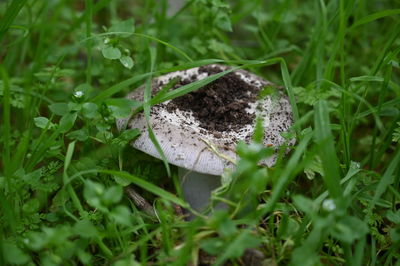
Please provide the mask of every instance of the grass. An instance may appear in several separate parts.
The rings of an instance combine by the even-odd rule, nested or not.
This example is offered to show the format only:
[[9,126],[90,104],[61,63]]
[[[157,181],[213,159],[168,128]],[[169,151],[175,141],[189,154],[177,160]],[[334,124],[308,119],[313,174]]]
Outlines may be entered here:
[[[130,1],[91,0],[81,1],[14,1],[0,2],[0,104],[1,108],[0,139],[0,265],[186,265],[190,262],[217,265],[247,265],[249,249],[261,252],[265,265],[399,265],[400,257],[400,110],[400,12],[398,0],[362,0],[310,1],[288,0],[256,1],[188,0],[175,15],[169,15],[167,1],[144,0]],[[259,144],[260,134],[256,134],[251,145],[240,143],[236,149],[241,158],[235,172],[224,175],[225,186],[214,193],[213,199],[227,201],[232,208],[187,222],[176,214],[176,209],[188,207],[181,197],[176,168],[130,148],[128,143],[140,133],[136,129],[118,132],[115,120],[128,116],[132,107],[141,107],[148,118],[151,105],[186,94],[218,78],[219,74],[172,91],[163,91],[152,99],[148,89],[144,103],[126,101],[124,95],[161,74],[211,63],[223,63],[250,70],[284,87],[292,105],[295,122],[289,135],[296,137],[296,144],[287,155],[282,148],[277,164],[271,168],[260,168],[257,163],[270,154],[271,150]],[[156,218],[139,209],[125,196],[123,188],[130,184],[155,208]]]

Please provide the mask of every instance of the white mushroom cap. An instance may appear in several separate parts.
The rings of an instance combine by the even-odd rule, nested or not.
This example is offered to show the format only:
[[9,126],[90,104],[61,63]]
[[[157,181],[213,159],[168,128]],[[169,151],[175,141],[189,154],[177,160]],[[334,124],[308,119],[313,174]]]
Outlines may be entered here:
[[[214,175],[221,175],[226,167],[233,168],[233,164],[220,156],[210,149],[206,142],[210,143],[218,149],[219,153],[236,160],[237,156],[235,152],[236,144],[238,140],[250,141],[254,130],[254,123],[242,126],[239,130],[225,130],[216,134],[200,127],[200,122],[188,111],[177,109],[171,113],[166,107],[170,100],[152,107],[150,118],[152,128],[169,163],[197,172]],[[285,140],[280,133],[287,131],[292,124],[292,111],[287,97],[280,92],[278,97],[267,96],[263,99],[253,103],[249,103],[250,108],[246,108],[246,112],[263,116],[264,121],[265,135],[263,144],[276,147],[284,144]],[[128,121],[128,128],[138,128],[142,134],[132,142],[132,146],[148,154],[161,159],[160,155],[148,135],[144,113],[138,113]],[[153,79],[153,90],[158,91],[157,84],[165,85],[172,79],[178,77],[184,79],[193,77],[197,80],[203,79],[210,74],[199,71],[199,67],[173,72]],[[258,87],[260,91],[266,86],[273,84],[253,74],[243,70],[238,70],[233,72],[247,83]],[[144,85],[126,96],[137,101],[143,101]],[[273,155],[264,162],[268,166],[274,165],[277,155]],[[117,121],[119,130],[125,125],[128,119],[122,119]],[[212,65],[219,68],[223,71],[230,68],[226,66]]]

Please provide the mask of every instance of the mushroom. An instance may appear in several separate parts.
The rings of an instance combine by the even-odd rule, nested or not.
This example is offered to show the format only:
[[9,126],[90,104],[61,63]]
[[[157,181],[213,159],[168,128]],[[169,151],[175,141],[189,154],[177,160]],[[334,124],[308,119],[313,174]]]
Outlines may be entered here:
[[[265,130],[264,145],[278,147],[286,141],[280,134],[287,131],[292,123],[292,114],[291,107],[287,98],[280,90],[277,94],[277,98],[270,95],[261,99],[258,94],[266,87],[270,86],[277,87],[272,83],[244,70],[235,70],[199,89],[183,96],[154,105],[151,110],[150,118],[152,128],[169,163],[178,166],[180,180],[184,197],[194,211],[202,211],[208,205],[211,192],[221,185],[220,177],[226,167],[233,169],[235,166],[229,158],[236,160],[235,146],[238,140],[250,141],[254,130],[254,120],[257,115],[262,116]],[[154,79],[152,85],[152,94],[156,93],[173,79],[178,79],[179,83],[175,87],[203,79],[213,74],[228,70],[228,66],[214,64],[170,73]],[[132,118],[122,119],[117,122],[120,129],[126,125],[130,128],[138,128],[142,134],[131,143],[133,147],[157,158],[161,157],[150,138],[148,134],[144,113],[138,113]],[[143,101],[144,86],[126,96],[137,101]],[[267,166],[271,166],[275,163],[277,155],[275,153],[264,162]],[[210,146],[218,149],[218,154],[213,150]]]

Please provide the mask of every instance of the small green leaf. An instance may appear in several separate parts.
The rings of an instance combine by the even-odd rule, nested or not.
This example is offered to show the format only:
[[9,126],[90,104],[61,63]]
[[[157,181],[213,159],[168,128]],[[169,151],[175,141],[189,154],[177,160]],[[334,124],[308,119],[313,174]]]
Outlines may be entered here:
[[89,137],[89,133],[86,127],[81,129],[77,130],[71,132],[66,135],[67,137],[74,140],[83,141],[87,140]]
[[18,246],[13,243],[10,243],[6,242],[1,245],[3,250],[2,251],[4,258],[7,263],[10,263],[7,265],[27,265],[30,259],[28,255],[23,252]]
[[219,53],[221,52],[232,53],[233,51],[232,47],[226,44],[215,39],[212,39],[208,41],[208,48],[215,52]]
[[399,243],[400,239],[400,228],[392,228],[393,229],[390,229],[389,233],[391,240],[392,238],[393,243]]
[[389,210],[386,215],[387,219],[394,223],[399,224],[400,224],[400,210],[398,210],[395,212],[394,212],[390,210]]
[[28,200],[23,206],[22,208],[24,213],[28,214],[32,214],[33,213],[38,212],[38,211],[40,207],[40,203],[38,199],[37,198],[33,198],[33,199]]
[[83,194],[85,199],[90,206],[104,210],[104,206],[101,203],[101,198],[105,191],[104,186],[100,183],[94,182],[88,179],[85,183],[84,192]]
[[130,255],[113,263],[114,266],[138,266],[142,265],[134,259],[134,255]]
[[65,115],[60,119],[60,132],[64,133],[70,130],[73,126],[77,117],[77,113],[69,113]]
[[368,227],[365,222],[353,216],[348,216],[350,217],[344,217],[343,219],[336,223],[332,231],[331,232],[332,236],[339,240],[350,244],[356,240],[361,238],[366,235],[369,231]]
[[120,52],[119,48],[111,46],[107,46],[102,49],[102,53],[105,58],[113,60],[115,59],[119,59],[121,56],[121,50]]
[[227,13],[225,12],[218,12],[215,18],[214,22],[216,26],[222,30],[231,32],[232,30],[231,22],[229,17]]
[[82,104],[82,108],[81,110],[84,117],[89,118],[89,119],[94,118],[100,115],[98,112],[98,108],[97,104],[89,102]]
[[312,200],[301,195],[294,195],[292,198],[294,203],[296,206],[298,208],[302,211],[308,214],[309,214],[315,211],[315,205],[313,201]]
[[46,128],[47,125],[49,125],[48,128],[51,128],[55,125],[54,124],[50,122],[48,118],[44,117],[36,117],[35,119],[34,117],[34,122],[36,126],[43,129]]
[[129,142],[135,138],[140,135],[140,130],[136,129],[130,129],[124,131],[116,138],[112,140],[112,144],[115,144],[119,146],[123,147],[129,143]]
[[134,66],[134,62],[130,56],[124,55],[123,57],[122,55],[119,59],[122,65],[126,68],[130,69]]
[[50,105],[49,104],[49,108],[52,113],[56,115],[60,115],[60,116],[64,115],[69,112],[69,108],[67,103],[55,103]]
[[127,20],[114,22],[110,28],[109,28],[108,32],[115,32],[119,34],[116,34],[122,37],[129,37],[131,34],[135,32],[134,19],[132,18]]
[[222,265],[226,260],[239,257],[242,256],[246,249],[250,248],[254,248],[258,246],[261,242],[256,236],[247,231],[242,231],[232,240],[225,244],[215,263],[215,265]]
[[400,122],[397,122],[398,127],[394,130],[392,140],[394,142],[400,142]]
[[73,102],[69,102],[68,105],[69,110],[72,111],[80,111],[82,108],[82,104],[80,103]]
[[92,257],[93,256],[89,253],[88,253],[81,249],[80,248],[77,252],[77,255],[79,259],[83,264],[84,265],[90,265],[90,261]]
[[116,176],[113,176],[114,179],[116,183],[123,187],[125,187],[132,183],[132,182],[125,178]]
[[201,242],[201,248],[208,253],[212,255],[216,255],[220,253],[224,247],[225,246],[223,241],[221,239],[217,238],[209,238],[211,239],[206,239]]
[[73,229],[75,233],[85,238],[89,238],[96,237],[98,232],[95,226],[88,220],[80,220],[82,221],[78,221],[74,226]]
[[108,188],[106,190],[102,197],[102,202],[103,200],[104,204],[109,205],[117,203],[121,200],[123,192],[122,187],[120,186],[115,185]]
[[138,106],[138,102],[123,98],[116,98],[114,99],[110,99],[106,101],[106,103],[111,111],[112,115],[116,118],[123,118],[128,117],[131,113],[132,108],[134,108]]
[[132,224],[131,219],[131,215],[132,215],[128,208],[125,206],[119,205],[112,209],[110,216],[118,223],[122,225],[129,226],[133,225]]

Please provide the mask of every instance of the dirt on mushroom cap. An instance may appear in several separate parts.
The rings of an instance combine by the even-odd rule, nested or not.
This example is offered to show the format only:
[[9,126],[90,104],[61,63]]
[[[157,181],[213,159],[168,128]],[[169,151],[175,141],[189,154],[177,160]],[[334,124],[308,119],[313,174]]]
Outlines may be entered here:
[[[256,115],[245,110],[250,107],[249,103],[254,103],[257,99],[257,95],[260,89],[259,87],[248,83],[238,76],[235,72],[231,72],[212,82],[200,89],[187,94],[181,97],[175,98],[166,105],[167,111],[172,112],[177,109],[187,111],[191,111],[192,115],[199,121],[201,127],[209,131],[213,132],[216,137],[219,132],[241,129],[244,125],[252,124]],[[210,75],[222,72],[221,68],[217,66],[204,66],[199,68],[199,73],[206,73]],[[175,88],[188,84],[196,80],[197,76],[192,76],[188,78],[180,80],[175,86]]]

